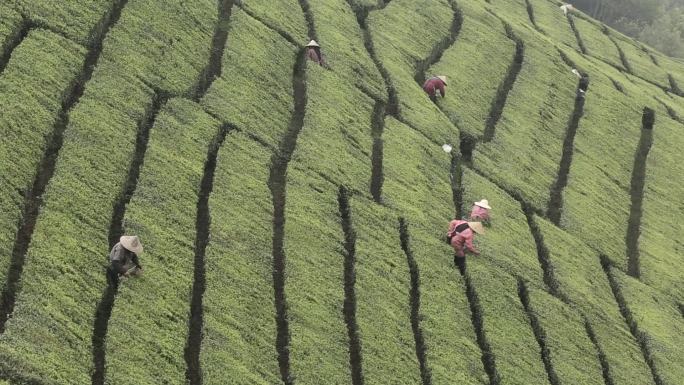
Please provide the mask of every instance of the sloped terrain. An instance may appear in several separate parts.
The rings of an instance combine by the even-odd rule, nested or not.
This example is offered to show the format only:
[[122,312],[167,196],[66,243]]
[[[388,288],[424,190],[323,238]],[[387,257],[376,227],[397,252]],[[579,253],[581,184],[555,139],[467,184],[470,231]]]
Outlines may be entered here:
[[[678,385],[684,377],[684,226],[683,183],[684,65],[575,12],[565,17],[554,0],[245,0],[52,2],[19,0],[0,4],[1,183],[0,190],[0,385],[123,384],[502,384]],[[460,272],[443,237],[449,220],[467,215],[472,202],[485,197],[493,207],[492,226],[475,241],[482,255],[468,257],[466,268]],[[118,290],[106,284],[107,254],[121,234],[139,234],[145,246],[143,276],[122,282]],[[439,74],[448,75],[447,96],[432,104],[420,87],[426,78]],[[307,60],[303,46],[313,37],[320,42],[329,65],[323,68]],[[588,92],[581,98],[573,68],[590,78]],[[452,154],[442,152],[444,142],[455,146]]]

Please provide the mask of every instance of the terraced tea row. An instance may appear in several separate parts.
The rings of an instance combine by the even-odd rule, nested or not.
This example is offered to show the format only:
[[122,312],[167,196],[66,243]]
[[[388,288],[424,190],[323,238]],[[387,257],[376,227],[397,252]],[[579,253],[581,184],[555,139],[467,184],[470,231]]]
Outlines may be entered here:
[[[0,340],[0,377],[19,383],[84,383],[95,365],[92,383],[288,383],[453,383],[529,384],[534,383],[672,384],[679,376],[678,345],[680,290],[662,294],[677,282],[677,242],[664,242],[660,231],[674,240],[678,230],[639,206],[654,207],[676,190],[677,157],[666,143],[676,143],[677,96],[662,94],[662,71],[643,79],[618,72],[603,62],[634,57],[636,74],[665,62],[610,34],[623,54],[601,59],[557,47],[551,39],[572,47],[576,40],[553,27],[560,22],[573,34],[552,3],[536,0],[501,3],[492,14],[490,5],[464,1],[284,1],[277,4],[248,0],[237,6],[228,1],[181,5],[132,1],[105,26],[80,104],[65,109],[69,120],[30,243],[16,307]],[[55,63],[60,73],[35,103],[45,109],[46,130],[60,106],[55,103],[76,75],[85,50],[73,41],[81,30],[59,26],[59,11],[48,28],[35,27],[14,49],[0,80],[17,88],[46,75],[41,63]],[[441,241],[448,212],[464,213],[468,203],[486,196],[495,207],[494,225],[478,242],[483,256],[471,258],[462,276],[451,263],[450,248]],[[146,247],[144,277],[123,284],[119,294],[105,290],[96,314],[94,310],[105,286],[100,257],[123,230],[141,235]],[[420,89],[422,79],[433,72],[450,76],[449,96],[433,105]],[[35,154],[16,176],[16,186],[28,185],[44,148],[24,130],[17,131]],[[307,66],[300,45],[309,37],[321,40],[331,67]],[[620,273],[628,262],[624,234],[637,253],[644,284]],[[555,226],[542,215],[549,207],[548,190],[565,177]],[[569,65],[592,75],[586,99],[578,97]],[[653,130],[639,130],[645,105],[657,111]],[[450,160],[437,145],[462,143]],[[56,49],[42,52],[35,64],[21,57],[39,52],[38,43]],[[593,23],[575,18],[591,27],[588,36],[607,38]],[[604,194],[614,197],[612,212],[602,206]],[[651,152],[636,143],[645,131]],[[628,234],[643,230],[642,247]],[[632,130],[618,127],[619,121],[634,122]],[[587,224],[586,212],[601,213]],[[16,14],[9,31],[21,27]],[[630,209],[644,218],[628,220]],[[19,213],[22,202],[8,201]],[[28,15],[40,15],[41,3]]]

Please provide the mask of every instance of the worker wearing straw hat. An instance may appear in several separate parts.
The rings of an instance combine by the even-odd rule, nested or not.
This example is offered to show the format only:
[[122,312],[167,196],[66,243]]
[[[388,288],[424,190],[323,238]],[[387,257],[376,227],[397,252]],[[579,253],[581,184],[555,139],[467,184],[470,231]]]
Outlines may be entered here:
[[462,275],[465,274],[465,252],[468,251],[475,255],[479,255],[479,251],[473,245],[474,234],[484,234],[485,231],[483,225],[479,222],[468,221],[455,219],[450,222],[449,229],[447,233],[447,241],[455,250],[454,261]]
[[574,6],[571,4],[565,3],[559,7],[563,12],[565,16],[567,16],[569,11],[573,11],[574,10]]
[[488,223],[490,219],[489,211],[491,208],[488,203],[488,199],[483,199],[476,203],[475,201],[469,216],[470,220],[476,220],[486,222]]
[[447,84],[447,77],[441,75],[439,76],[435,76],[429,79],[427,79],[423,85],[423,89],[429,96],[431,101],[436,102],[437,90],[443,99],[445,96],[445,88]]
[[112,247],[110,254],[110,260],[109,275],[110,281],[116,288],[120,277],[128,277],[132,274],[137,275],[142,272],[142,267],[139,262],[138,256],[142,253],[143,249],[140,239],[136,236],[121,236],[119,242]]
[[309,59],[318,64],[325,67],[327,65],[323,54],[322,54],[320,45],[314,40],[311,40],[306,46],[306,54]]

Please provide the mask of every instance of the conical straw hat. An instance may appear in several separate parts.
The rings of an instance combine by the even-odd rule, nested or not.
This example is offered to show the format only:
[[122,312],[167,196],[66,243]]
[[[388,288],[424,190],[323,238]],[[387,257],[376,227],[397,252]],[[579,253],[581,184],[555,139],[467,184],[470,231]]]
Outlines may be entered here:
[[320,46],[315,40],[311,40],[306,46],[307,47],[320,47]]
[[444,144],[442,147],[442,148],[446,153],[450,153],[452,150],[452,146],[448,144]]
[[468,222],[469,227],[476,233],[479,234],[483,235],[485,232],[485,230],[483,226],[480,222]]
[[446,86],[447,82],[447,77],[443,75],[438,76],[436,77],[443,81]]
[[491,209],[491,208],[488,203],[488,200],[484,199],[482,199],[482,200],[478,202],[474,202],[475,205],[486,209]]
[[143,251],[143,247],[138,237],[136,236],[121,236],[120,241],[121,245],[126,249],[136,254],[136,255],[140,255]]

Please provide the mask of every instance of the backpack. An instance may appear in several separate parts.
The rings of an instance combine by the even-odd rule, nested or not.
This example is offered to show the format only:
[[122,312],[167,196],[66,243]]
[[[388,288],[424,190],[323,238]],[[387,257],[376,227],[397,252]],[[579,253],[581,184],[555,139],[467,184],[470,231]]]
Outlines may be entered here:
[[451,243],[451,239],[457,234],[464,231],[469,228],[469,226],[467,222],[465,222],[455,227],[452,231],[447,234],[446,239],[446,243],[450,245]]

